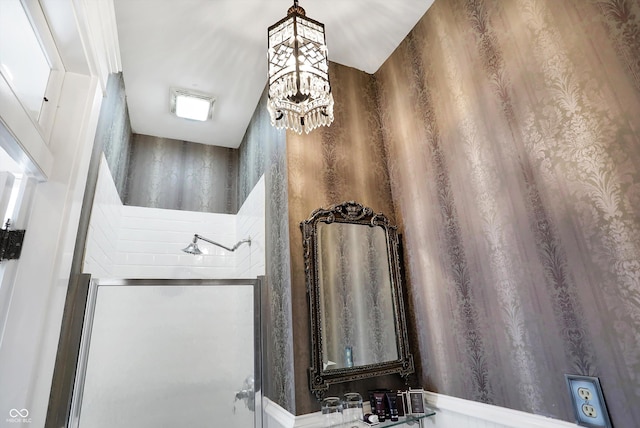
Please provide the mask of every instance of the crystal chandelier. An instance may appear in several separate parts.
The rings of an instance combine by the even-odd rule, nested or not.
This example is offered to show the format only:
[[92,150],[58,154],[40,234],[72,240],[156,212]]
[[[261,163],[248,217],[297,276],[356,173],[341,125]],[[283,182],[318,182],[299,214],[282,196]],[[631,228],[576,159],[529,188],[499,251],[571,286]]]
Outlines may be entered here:
[[320,125],[329,126],[333,121],[333,99],[329,82],[327,51],[325,40],[324,25],[307,17],[304,9],[298,5],[298,0],[294,0],[294,5],[290,7],[285,18],[268,28],[268,53],[269,97],[267,105],[272,125],[278,128],[290,129],[300,134],[304,131],[308,133]]

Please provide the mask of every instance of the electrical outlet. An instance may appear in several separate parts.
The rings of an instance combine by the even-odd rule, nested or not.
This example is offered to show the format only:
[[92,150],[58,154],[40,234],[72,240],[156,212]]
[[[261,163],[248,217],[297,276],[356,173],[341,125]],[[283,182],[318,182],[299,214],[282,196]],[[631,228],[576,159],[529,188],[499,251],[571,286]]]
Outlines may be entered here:
[[599,380],[597,377],[593,377],[573,375],[565,375],[565,377],[571,397],[577,424],[581,426],[593,428],[612,428]]
[[577,389],[578,395],[582,400],[588,401],[592,400],[593,395],[592,397],[591,391],[588,388],[580,387]]
[[595,407],[589,404],[583,404],[581,408],[582,412],[588,417],[593,418],[597,418],[598,416],[597,411]]

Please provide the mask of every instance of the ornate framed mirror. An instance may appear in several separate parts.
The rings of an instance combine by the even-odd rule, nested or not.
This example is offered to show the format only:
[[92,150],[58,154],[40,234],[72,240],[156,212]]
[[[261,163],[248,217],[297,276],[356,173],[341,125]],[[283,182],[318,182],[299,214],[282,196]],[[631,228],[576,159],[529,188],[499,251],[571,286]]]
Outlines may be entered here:
[[310,308],[311,346],[310,389],[320,399],[331,384],[396,373],[405,378],[414,371],[413,355],[409,351],[400,271],[399,242],[396,227],[390,223],[386,216],[354,201],[349,201],[326,208],[319,208],[300,224],[303,236],[306,282]]

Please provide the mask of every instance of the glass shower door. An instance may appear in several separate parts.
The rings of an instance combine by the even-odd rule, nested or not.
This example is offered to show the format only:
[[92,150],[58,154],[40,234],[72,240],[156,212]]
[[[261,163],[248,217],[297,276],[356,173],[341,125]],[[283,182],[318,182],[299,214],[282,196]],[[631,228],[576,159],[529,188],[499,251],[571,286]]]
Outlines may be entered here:
[[96,428],[131,427],[216,427],[247,428],[256,426],[256,391],[260,386],[259,351],[259,282],[255,280],[168,281],[131,280],[127,281],[92,281],[88,302],[72,408],[72,426]]

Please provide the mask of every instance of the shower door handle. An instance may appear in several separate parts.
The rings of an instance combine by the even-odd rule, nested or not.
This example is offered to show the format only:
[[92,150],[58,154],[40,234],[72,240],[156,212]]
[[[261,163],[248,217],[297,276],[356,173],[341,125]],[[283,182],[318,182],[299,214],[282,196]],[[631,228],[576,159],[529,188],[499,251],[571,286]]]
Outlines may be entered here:
[[245,404],[250,411],[255,411],[255,393],[254,378],[251,374],[245,378],[242,387],[240,391],[236,392],[234,402],[240,400],[244,400]]

